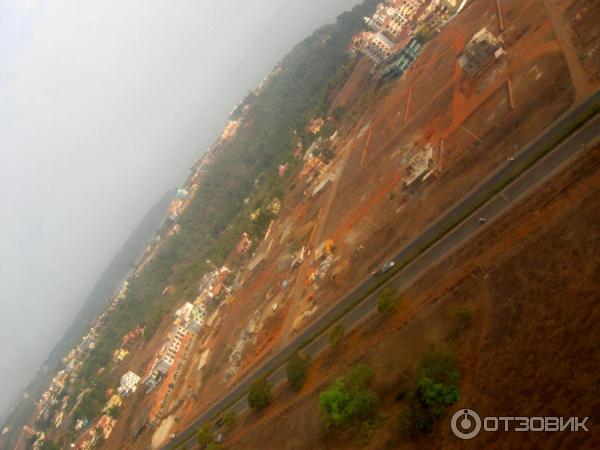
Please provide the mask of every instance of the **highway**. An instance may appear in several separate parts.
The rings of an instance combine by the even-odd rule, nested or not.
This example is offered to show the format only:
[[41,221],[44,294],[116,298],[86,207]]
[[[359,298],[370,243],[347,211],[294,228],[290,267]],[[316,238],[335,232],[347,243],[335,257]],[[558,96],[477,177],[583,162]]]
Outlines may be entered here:
[[[368,278],[319,317],[284,348],[270,357],[248,375],[231,391],[208,411],[199,416],[190,426],[167,444],[163,449],[192,448],[196,446],[195,433],[201,424],[216,417],[230,407],[241,413],[247,406],[245,396],[250,386],[256,379],[265,376],[275,385],[285,380],[285,362],[295,351],[302,350],[314,357],[327,347],[326,331],[335,323],[342,323],[347,330],[353,328],[375,311],[378,291],[388,286],[404,289],[433,265],[460,247],[511,208],[512,204],[521,199],[583,152],[586,145],[600,136],[600,90],[560,117],[547,129],[515,155],[512,162],[507,161],[502,167],[481,182],[436,221],[406,246],[394,257],[395,267],[389,273]],[[485,217],[488,221],[483,225],[478,221],[479,217]]]

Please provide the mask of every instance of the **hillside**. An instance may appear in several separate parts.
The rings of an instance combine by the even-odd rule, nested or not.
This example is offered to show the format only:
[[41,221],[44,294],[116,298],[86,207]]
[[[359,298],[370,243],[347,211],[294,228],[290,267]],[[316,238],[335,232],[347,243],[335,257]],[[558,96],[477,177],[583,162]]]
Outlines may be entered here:
[[[592,416],[599,410],[596,335],[600,235],[597,222],[600,150],[597,139],[600,86],[591,17],[600,18],[600,9],[583,0],[571,0],[561,5],[544,0],[447,2],[452,8],[437,7],[441,2],[418,1],[405,36],[388,37],[395,29],[375,33],[380,15],[391,14],[387,6],[369,0],[303,40],[234,110],[222,135],[196,165],[169,208],[169,218],[127,282],[129,287],[110,301],[54,380],[47,404],[30,423],[46,431],[46,442],[79,448],[325,449],[460,448],[596,448],[598,433],[482,433],[472,441],[461,441],[450,432],[452,413],[470,407],[484,416]],[[397,53],[381,56],[390,41]]]

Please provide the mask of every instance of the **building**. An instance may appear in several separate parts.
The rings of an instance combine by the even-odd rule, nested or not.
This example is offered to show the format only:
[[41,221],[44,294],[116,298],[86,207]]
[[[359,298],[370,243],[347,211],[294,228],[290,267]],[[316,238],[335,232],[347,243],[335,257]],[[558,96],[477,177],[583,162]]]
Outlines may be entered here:
[[114,427],[116,420],[111,417],[107,415],[103,415],[97,423],[96,428],[101,430],[104,440],[108,439]]
[[192,332],[197,334],[203,329],[206,317],[206,309],[202,306],[198,305],[194,305],[194,307],[190,315],[190,319],[188,322],[187,329]]
[[275,197],[269,204],[267,208],[271,211],[272,214],[277,215],[278,215],[281,209],[282,205],[281,200]]
[[244,254],[248,252],[252,244],[252,242],[250,239],[248,234],[244,232],[236,248],[236,252],[239,254]]
[[313,118],[308,125],[306,130],[310,133],[315,135],[319,133],[321,129],[324,124],[325,123],[323,118]]
[[121,362],[126,358],[129,353],[129,351],[123,348],[118,348],[120,349],[115,350],[114,354],[113,354],[115,361],[120,362]]
[[391,56],[395,43],[383,33],[379,32],[365,36],[364,46],[361,51],[372,60],[376,63],[380,63],[386,60]]
[[109,400],[103,409],[102,413],[105,413],[111,409],[111,408],[115,407],[119,408],[122,404],[122,399],[119,395],[115,394],[109,399]]
[[241,123],[239,120],[230,120],[224,129],[221,135],[221,141],[226,142],[230,140],[234,137],[238,130]]
[[418,57],[422,44],[418,38],[412,38],[406,46],[402,48],[399,52],[390,59],[381,70],[380,73],[381,78],[386,78],[390,79],[398,77],[402,75],[411,67]]
[[187,302],[175,312],[175,316],[179,319],[184,322],[189,320],[190,314],[193,309],[193,305],[189,302]]
[[483,71],[497,58],[501,55],[501,43],[485,26],[475,34],[467,44],[464,51],[460,56],[458,61],[463,71],[467,76],[472,77]]
[[434,171],[433,148],[431,145],[427,145],[423,148],[418,149],[409,161],[404,178],[404,183],[407,188],[417,181],[422,181],[431,175]]
[[130,394],[135,392],[140,381],[140,377],[131,371],[126,372],[121,378],[121,382],[118,391],[121,396],[127,396]]
[[182,201],[186,199],[189,193],[185,188],[179,188],[177,191],[176,197],[180,200],[182,200]]

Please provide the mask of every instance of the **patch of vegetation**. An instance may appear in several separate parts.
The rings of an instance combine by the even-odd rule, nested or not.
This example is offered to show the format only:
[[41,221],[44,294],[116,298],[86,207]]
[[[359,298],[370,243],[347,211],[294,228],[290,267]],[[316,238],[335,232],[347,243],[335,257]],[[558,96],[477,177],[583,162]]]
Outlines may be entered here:
[[345,334],[345,327],[341,323],[330,328],[328,335],[328,340],[329,344],[332,349],[337,349],[340,345]]
[[431,431],[434,425],[446,412],[448,407],[460,399],[459,373],[451,353],[441,350],[431,350],[424,357],[417,370],[413,389],[408,395],[408,409],[401,417],[401,428],[404,435],[411,438]]
[[311,359],[309,355],[305,353],[295,353],[287,363],[286,372],[288,383],[294,391],[299,391],[305,383],[311,362]]
[[48,441],[44,441],[40,448],[40,450],[60,450],[60,448],[58,445]]
[[223,416],[223,423],[226,428],[229,429],[233,428],[237,422],[237,415],[235,411],[230,410],[226,412]]
[[397,299],[397,291],[391,288],[385,288],[379,297],[377,304],[378,312],[386,314],[392,313],[396,309]]
[[114,419],[118,419],[120,413],[119,409],[116,405],[114,406],[113,406],[107,410],[107,415]]
[[248,403],[251,408],[257,411],[261,411],[265,409],[271,402],[271,397],[272,385],[266,378],[262,378],[253,383],[253,384],[250,388],[248,395]]
[[465,307],[458,309],[454,311],[453,323],[448,336],[449,339],[455,339],[459,337],[464,331],[471,327],[473,320],[474,313],[472,309]]
[[215,442],[211,442],[206,446],[206,450],[217,450],[221,449],[221,445],[219,443]]
[[197,437],[197,441],[201,449],[208,449],[208,446],[213,443],[213,434],[211,429],[213,425],[209,422],[203,424],[201,428],[198,430]]
[[332,111],[332,115],[335,120],[339,122],[343,117],[346,111],[346,108],[342,106],[338,106]]
[[319,405],[326,429],[330,430],[335,429],[361,428],[372,429],[374,421],[379,419],[378,410],[379,401],[377,396],[369,387],[374,373],[368,365],[360,364],[351,369],[344,377],[337,378],[328,390],[321,393],[319,397]]

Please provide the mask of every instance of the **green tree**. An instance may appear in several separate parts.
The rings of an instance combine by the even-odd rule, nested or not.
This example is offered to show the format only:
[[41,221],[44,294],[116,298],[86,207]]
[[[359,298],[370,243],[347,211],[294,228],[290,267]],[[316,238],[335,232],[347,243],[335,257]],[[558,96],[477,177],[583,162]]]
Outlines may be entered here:
[[328,428],[343,428],[355,426],[375,419],[377,415],[378,403],[378,396],[368,387],[373,374],[371,369],[367,365],[359,364],[349,371],[346,376],[336,379],[331,387],[320,394],[319,399],[320,409]]
[[339,122],[342,118],[345,112],[346,112],[346,108],[342,106],[338,106],[333,110],[332,115],[335,120]]
[[113,406],[107,410],[107,415],[114,419],[118,419],[120,413],[119,408],[115,405]]
[[271,394],[272,386],[270,382],[265,378],[261,378],[254,383],[250,388],[248,395],[248,403],[251,408],[255,410],[260,411],[266,408],[271,402]]
[[42,450],[60,450],[60,447],[56,444],[52,442],[48,441],[44,441],[40,448]]
[[405,435],[412,437],[431,431],[435,422],[441,418],[446,412],[448,407],[460,399],[459,374],[451,354],[445,351],[431,350],[424,358],[417,370],[414,386],[408,397],[408,409],[401,418],[401,426]]
[[200,447],[204,449],[213,442],[213,434],[211,430],[212,426],[210,422],[207,422],[202,425],[197,434],[197,440]]
[[345,328],[341,323],[330,328],[328,335],[328,341],[331,348],[334,349],[338,348],[345,334]]
[[311,363],[311,359],[309,355],[305,353],[300,353],[296,352],[289,360],[286,369],[287,379],[290,386],[294,391],[299,391],[304,384],[306,380],[309,368]]
[[390,313],[394,311],[396,307],[397,297],[397,292],[393,289],[387,288],[382,291],[379,297],[377,304],[378,311],[385,314]]

